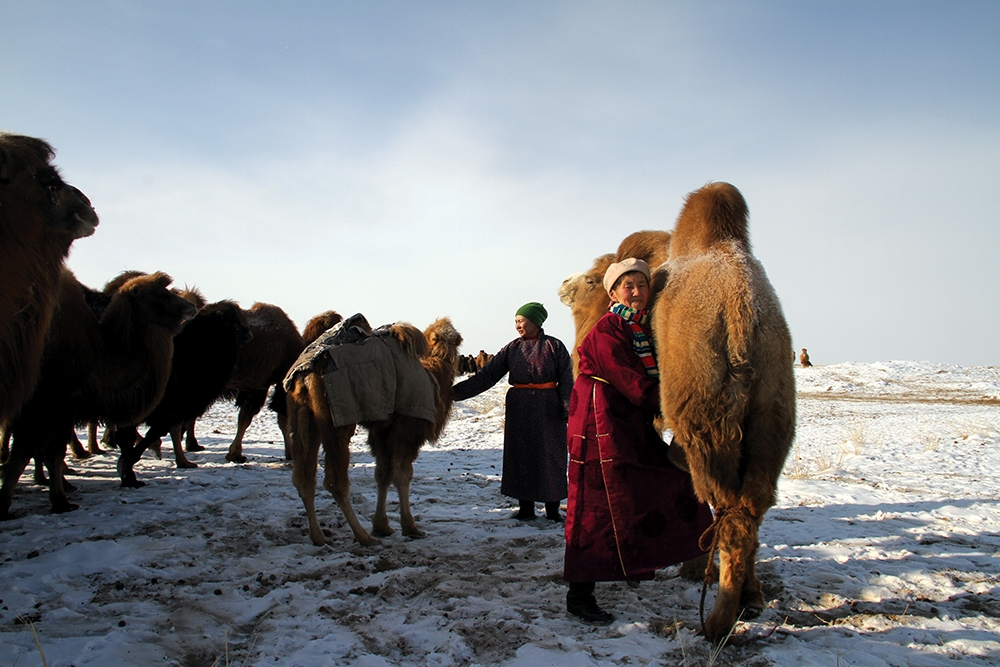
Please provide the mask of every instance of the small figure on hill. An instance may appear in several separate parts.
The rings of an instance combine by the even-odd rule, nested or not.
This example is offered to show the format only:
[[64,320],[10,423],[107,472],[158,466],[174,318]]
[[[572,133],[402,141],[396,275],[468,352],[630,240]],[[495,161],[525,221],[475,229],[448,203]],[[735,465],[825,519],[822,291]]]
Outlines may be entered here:
[[799,362],[802,368],[810,367],[813,365],[810,360],[806,348],[802,348],[799,357]]
[[567,445],[566,434],[570,395],[573,384],[571,358],[564,344],[557,338],[547,335],[541,327],[548,314],[541,303],[530,302],[518,309],[515,316],[515,328],[520,336],[506,345],[474,375],[454,386],[455,401],[471,398],[491,388],[508,373],[511,386],[506,395],[503,462],[501,494],[518,499],[519,509],[513,518],[520,520],[535,519],[535,502],[544,502],[547,519],[561,521],[560,502],[567,497]]

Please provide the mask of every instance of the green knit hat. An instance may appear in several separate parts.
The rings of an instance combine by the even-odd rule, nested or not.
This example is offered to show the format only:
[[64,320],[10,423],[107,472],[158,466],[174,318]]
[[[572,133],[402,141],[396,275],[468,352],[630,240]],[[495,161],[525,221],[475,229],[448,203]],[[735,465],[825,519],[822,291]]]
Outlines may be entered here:
[[547,312],[542,304],[537,302],[530,302],[525,304],[516,311],[516,316],[522,316],[540,327],[547,317]]

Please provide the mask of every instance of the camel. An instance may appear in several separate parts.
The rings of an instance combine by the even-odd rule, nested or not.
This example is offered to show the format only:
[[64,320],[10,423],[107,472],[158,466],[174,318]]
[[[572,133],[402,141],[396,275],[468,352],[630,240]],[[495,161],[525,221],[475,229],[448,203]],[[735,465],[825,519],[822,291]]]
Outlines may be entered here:
[[[393,534],[386,513],[386,502],[389,485],[395,485],[399,498],[401,530],[405,536],[420,537],[424,535],[413,519],[409,499],[409,489],[413,473],[412,465],[424,442],[437,440],[449,417],[453,401],[451,388],[457,372],[458,348],[463,340],[448,318],[441,318],[429,326],[423,334],[410,324],[398,323],[389,327],[385,345],[394,346],[409,363],[418,360],[427,381],[420,383],[421,368],[416,369],[417,379],[410,384],[431,408],[432,419],[402,414],[397,407],[384,419],[358,422],[368,430],[368,444],[376,460],[377,506],[372,522],[372,532],[379,537]],[[349,442],[356,430],[356,423],[335,423],[323,375],[334,367],[328,356],[317,356],[309,370],[298,370],[300,363],[295,364],[286,380],[289,423],[292,447],[293,481],[303,502],[309,522],[309,536],[317,547],[326,543],[315,512],[315,494],[319,451],[321,443],[326,451],[324,487],[331,492],[360,544],[370,546],[377,543],[361,525],[350,502],[348,470],[350,458]],[[397,393],[404,390],[401,382],[396,388]],[[368,342],[365,347],[384,343]]]
[[578,349],[583,340],[599,320],[608,310],[610,301],[609,296],[603,285],[603,277],[608,268],[615,260],[615,256],[611,254],[604,254],[595,259],[592,268],[586,272],[574,274],[565,279],[561,285],[558,294],[561,302],[571,308],[576,334],[571,352],[574,379],[579,375],[579,358]]
[[806,348],[802,348],[799,357],[799,362],[802,368],[812,367],[813,364],[811,362]]
[[[63,478],[65,466],[63,459],[75,425],[99,420],[111,425],[131,425],[141,422],[161,399],[169,377],[174,335],[197,311],[191,303],[169,291],[170,277],[162,272],[129,280],[116,292],[100,320],[87,302],[87,293],[92,292],[80,284],[69,270],[62,270],[59,301],[46,344],[38,386],[10,426],[13,437],[9,460],[4,468],[0,493],[0,518],[8,518],[15,487],[29,459],[41,457],[50,473],[49,495],[54,514],[77,508],[67,501]],[[120,470],[123,486],[138,486],[133,472]],[[119,439],[123,459],[135,445]]]
[[277,416],[278,425],[284,439],[286,458],[290,458],[290,443],[288,433],[285,395],[282,380],[305,346],[302,338],[294,324],[284,311],[278,306],[264,303],[256,303],[244,313],[253,338],[242,347],[228,387],[239,411],[236,435],[227,452],[226,461],[244,464],[247,460],[242,451],[242,440],[247,429],[264,404],[271,385],[275,387],[270,406]]
[[160,439],[167,434],[171,436],[176,466],[180,468],[196,468],[196,464],[187,459],[182,446],[182,433],[188,427],[221,397],[230,378],[241,348],[252,338],[242,309],[231,300],[204,305],[174,338],[174,348],[169,379],[162,399],[145,419],[148,429],[144,437],[134,448],[131,461],[125,463],[131,468],[148,446],[155,449],[159,458]]
[[[148,275],[148,273],[135,270],[126,270],[107,282],[100,292],[87,291],[86,296],[88,304],[100,319],[109,304],[112,296],[127,282],[136,277]],[[87,448],[83,446],[75,432],[70,444],[74,458],[83,459],[106,453],[100,446],[100,442],[113,446],[114,429],[106,429],[104,438],[99,441],[97,437],[98,423],[92,420],[88,425]],[[207,302],[198,288],[185,286],[185,288],[171,288],[172,292],[184,298],[196,306],[199,310],[205,306]],[[183,428],[187,436],[188,451],[200,451],[205,449],[198,444],[194,435],[194,420],[190,420]],[[150,445],[157,458],[161,458],[159,441],[155,440]],[[134,433],[136,443],[140,440],[138,433]]]
[[719,588],[713,610],[704,623],[705,636],[718,643],[730,633],[742,608],[745,617],[759,613],[765,605],[762,590],[755,569],[759,527],[767,510],[775,504],[777,481],[793,441],[795,422],[795,387],[790,357],[791,339],[781,306],[760,262],[752,255],[747,230],[748,206],[739,191],[728,183],[711,183],[688,195],[673,232],[666,268],[669,277],[653,308],[652,321],[660,378],[662,416],[684,453],[698,497],[711,505],[715,513],[713,544],[720,554]]
[[78,189],[65,183],[53,164],[54,149],[43,140],[0,132],[0,424],[8,424],[30,397],[38,379],[45,340],[57,302],[61,270],[74,240],[92,235],[99,223],[98,217],[87,197]]

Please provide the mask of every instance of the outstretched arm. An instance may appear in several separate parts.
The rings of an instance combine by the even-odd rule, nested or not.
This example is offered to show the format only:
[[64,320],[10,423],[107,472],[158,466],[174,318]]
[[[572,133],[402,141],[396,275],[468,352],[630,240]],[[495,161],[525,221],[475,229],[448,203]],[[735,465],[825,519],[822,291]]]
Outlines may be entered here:
[[475,396],[491,388],[508,373],[508,345],[503,348],[479,371],[474,375],[454,385],[453,394],[456,401],[464,400]]

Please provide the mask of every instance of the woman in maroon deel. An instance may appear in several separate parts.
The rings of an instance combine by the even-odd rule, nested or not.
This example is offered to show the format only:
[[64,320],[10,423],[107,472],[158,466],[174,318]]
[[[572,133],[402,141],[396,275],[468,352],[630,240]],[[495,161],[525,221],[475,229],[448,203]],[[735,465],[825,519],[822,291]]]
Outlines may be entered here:
[[579,374],[572,390],[568,428],[569,469],[564,577],[569,583],[567,611],[589,625],[608,625],[615,617],[598,606],[594,595],[595,581],[636,581],[653,578],[655,570],[700,556],[699,538],[712,522],[709,506],[697,500],[688,474],[672,466],[667,460],[667,446],[652,425],[659,408],[659,383],[648,320],[650,269],[644,261],[632,258],[610,265],[603,280],[611,302],[609,310],[579,345]]

